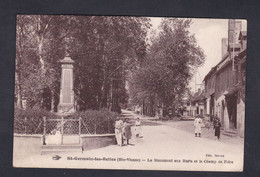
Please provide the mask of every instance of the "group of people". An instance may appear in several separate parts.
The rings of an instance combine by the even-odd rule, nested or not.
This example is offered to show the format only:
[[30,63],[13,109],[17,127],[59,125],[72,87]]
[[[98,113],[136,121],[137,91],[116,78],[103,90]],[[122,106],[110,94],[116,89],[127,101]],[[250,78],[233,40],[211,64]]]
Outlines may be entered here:
[[[203,121],[202,120],[199,116],[196,116],[195,120],[194,121],[195,133],[195,137],[201,137],[202,131],[202,129],[201,131]],[[213,122],[213,128],[215,131],[215,135],[219,141],[220,138],[220,129],[221,125],[220,120],[217,116],[215,116]],[[210,124],[209,119],[206,118],[205,121],[205,127],[209,129],[210,128]]]
[[[129,141],[132,137],[132,134],[131,125],[128,118],[126,118],[124,122],[119,118],[121,117],[117,117],[117,119],[115,123],[115,135],[118,146],[129,145]],[[141,129],[141,122],[139,118],[137,118],[137,120],[135,122],[135,133],[136,137],[140,137]]]

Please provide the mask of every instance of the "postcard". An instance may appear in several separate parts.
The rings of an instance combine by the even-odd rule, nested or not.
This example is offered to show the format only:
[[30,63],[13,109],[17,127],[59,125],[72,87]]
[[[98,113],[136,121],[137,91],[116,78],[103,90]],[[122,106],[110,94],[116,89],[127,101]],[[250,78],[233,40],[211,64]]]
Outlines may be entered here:
[[246,62],[247,56],[247,21],[243,19],[229,19],[154,17],[106,16],[42,15],[17,15],[16,36],[16,62],[15,77],[13,166],[19,168],[56,168],[142,170],[217,171],[242,172],[244,159]]

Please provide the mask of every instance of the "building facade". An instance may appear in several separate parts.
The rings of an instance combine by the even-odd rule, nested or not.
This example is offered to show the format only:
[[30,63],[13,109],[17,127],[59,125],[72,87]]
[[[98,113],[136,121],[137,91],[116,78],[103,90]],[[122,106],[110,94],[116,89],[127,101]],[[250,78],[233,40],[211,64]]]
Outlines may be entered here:
[[204,116],[206,114],[205,103],[206,105],[205,94],[204,90],[198,89],[198,91],[193,94],[188,100],[186,100],[184,105],[185,109],[185,116],[191,116],[193,117],[197,115]]
[[216,67],[213,67],[210,71],[205,77],[204,81],[205,85],[205,97],[206,105],[205,103],[206,110],[206,114],[210,116],[210,120],[212,121],[215,113],[215,88],[216,74],[215,76]]
[[[225,46],[222,46],[222,50],[226,49],[226,53],[222,51],[222,57],[220,62],[210,70],[210,72],[206,75],[204,79],[205,85],[205,94],[206,100],[207,114],[210,114],[211,116],[215,115],[220,118],[221,123],[224,130],[233,130],[241,136],[244,136],[245,107],[245,81],[246,59],[246,31],[241,31],[241,21],[229,20],[228,41],[227,50]],[[227,40],[222,40],[222,44]]]

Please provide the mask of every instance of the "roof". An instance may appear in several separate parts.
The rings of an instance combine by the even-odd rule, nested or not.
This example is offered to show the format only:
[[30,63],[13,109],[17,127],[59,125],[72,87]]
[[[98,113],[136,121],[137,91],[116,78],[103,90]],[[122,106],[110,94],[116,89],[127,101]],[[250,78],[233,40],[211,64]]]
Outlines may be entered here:
[[[240,52],[236,55],[234,56],[234,60],[241,60],[246,54],[246,49]],[[220,69],[219,67],[217,71],[215,72],[218,73],[221,71],[221,70],[227,66],[228,66],[228,64],[232,63],[232,59],[228,60],[226,60],[228,61],[221,66],[220,65]]]
[[[214,73],[220,71],[217,69],[220,64],[226,61],[227,62],[218,69],[221,69],[228,65],[232,60],[226,60],[230,57],[227,56],[229,56],[229,52],[226,52],[225,56],[224,54],[221,60],[218,64],[211,68],[211,69],[208,73],[204,78],[203,81],[205,81],[208,77]],[[244,51],[240,51],[238,52],[237,50],[238,54],[234,57],[237,58],[241,58],[245,56],[246,54],[246,49],[242,50]],[[234,44],[229,44],[228,47],[229,49],[234,46],[236,50],[241,48],[241,44],[237,43],[236,44],[232,43]],[[247,35],[247,31],[240,31],[239,38],[239,39],[243,37],[246,37]]]
[[239,54],[235,56],[235,60],[237,60],[241,59],[246,56],[246,53],[247,49],[244,49],[244,50],[239,53]]
[[247,37],[247,31],[241,31],[239,35],[239,40],[243,39],[241,38],[243,37]]
[[204,81],[212,74],[216,72],[214,71],[216,71],[218,66],[228,58],[229,54],[229,52],[226,52],[223,56],[221,60],[218,64],[213,67],[212,68],[209,72],[204,78],[203,81]]
[[221,61],[227,58],[229,54],[227,51],[222,57],[222,60]]
[[203,81],[204,81],[215,72],[216,68],[216,66],[214,67],[212,67],[210,71],[208,73],[204,78]]
[[203,91],[199,91],[195,93],[194,94],[191,98],[191,101],[194,102],[202,100],[206,97],[203,96],[205,95],[204,90]]

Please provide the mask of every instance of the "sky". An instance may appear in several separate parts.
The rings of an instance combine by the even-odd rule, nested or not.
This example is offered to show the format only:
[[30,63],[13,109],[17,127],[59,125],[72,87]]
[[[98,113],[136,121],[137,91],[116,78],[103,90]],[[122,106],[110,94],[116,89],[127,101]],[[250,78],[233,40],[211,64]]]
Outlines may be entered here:
[[[222,59],[221,42],[222,38],[227,38],[228,36],[228,20],[226,19],[193,19],[193,24],[191,25],[190,32],[195,35],[195,37],[197,40],[198,45],[203,49],[206,59],[204,64],[202,67],[198,68],[198,71],[196,75],[196,83],[201,85],[205,76],[210,70],[213,67]],[[195,77],[190,84],[191,88],[195,91]]]
[[[195,34],[195,37],[197,40],[198,45],[203,49],[205,56],[205,60],[206,58],[204,65],[199,68],[198,67],[198,71],[196,75],[196,83],[198,84],[202,84],[204,78],[207,73],[209,72],[211,68],[215,66],[221,59],[222,52],[221,51],[221,39],[223,38],[227,38],[228,36],[228,19],[208,19],[198,18],[194,18],[193,17],[191,26],[189,30],[191,34]],[[155,29],[159,26],[161,19],[162,18],[151,18],[151,22],[153,26],[154,30]],[[193,92],[195,89],[195,76],[190,83],[190,86]],[[245,30],[246,22],[244,22],[246,21],[242,22],[242,30]],[[198,89],[200,85],[196,85],[196,89]]]

